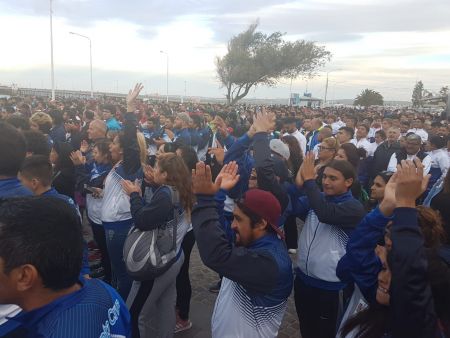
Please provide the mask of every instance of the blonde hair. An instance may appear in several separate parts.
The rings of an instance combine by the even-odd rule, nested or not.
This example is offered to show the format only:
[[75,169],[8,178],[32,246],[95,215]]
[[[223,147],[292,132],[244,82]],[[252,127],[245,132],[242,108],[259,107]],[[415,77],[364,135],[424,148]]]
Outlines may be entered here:
[[147,144],[145,138],[145,137],[142,132],[137,132],[137,140],[139,148],[140,154],[140,160],[142,164],[146,164],[147,162]]
[[328,138],[323,139],[321,143],[325,143],[327,148],[334,148],[336,152],[338,151],[340,147],[340,143],[339,142],[336,138],[332,137],[328,137]]
[[52,127],[52,123],[53,121],[50,115],[44,112],[35,112],[30,118],[30,123],[33,123],[38,125],[40,131],[45,134],[48,134],[50,130]]

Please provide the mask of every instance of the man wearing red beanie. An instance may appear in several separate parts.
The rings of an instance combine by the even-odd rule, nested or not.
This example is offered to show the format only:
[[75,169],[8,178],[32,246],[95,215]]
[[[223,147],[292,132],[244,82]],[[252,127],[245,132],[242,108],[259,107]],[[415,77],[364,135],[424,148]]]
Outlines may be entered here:
[[218,212],[214,198],[219,189],[229,190],[236,184],[239,178],[236,162],[232,162],[224,166],[215,183],[212,182],[210,167],[199,161],[193,174],[193,189],[197,196],[197,203],[192,212],[191,218],[200,255],[204,264],[224,276],[212,318],[212,337],[276,337],[287,305],[287,299],[291,293],[293,282],[292,264],[285,245],[280,238],[281,232],[278,227],[278,221],[282,210],[277,199],[269,192],[257,189],[248,190],[242,199],[237,201],[233,213],[234,219],[231,227],[237,236],[235,244],[230,243],[220,225]]

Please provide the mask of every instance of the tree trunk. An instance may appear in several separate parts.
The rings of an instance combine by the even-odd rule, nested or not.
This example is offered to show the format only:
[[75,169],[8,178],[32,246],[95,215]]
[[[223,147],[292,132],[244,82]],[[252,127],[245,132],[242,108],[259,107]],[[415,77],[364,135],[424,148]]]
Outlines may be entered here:
[[227,92],[226,96],[227,100],[227,104],[230,105],[231,103],[231,90],[232,86],[231,83],[228,83],[227,88]]
[[254,83],[250,83],[252,84],[247,84],[243,93],[239,95],[240,91],[238,93],[232,100],[231,104],[232,106],[234,105],[240,100],[246,96],[251,88],[253,87]]

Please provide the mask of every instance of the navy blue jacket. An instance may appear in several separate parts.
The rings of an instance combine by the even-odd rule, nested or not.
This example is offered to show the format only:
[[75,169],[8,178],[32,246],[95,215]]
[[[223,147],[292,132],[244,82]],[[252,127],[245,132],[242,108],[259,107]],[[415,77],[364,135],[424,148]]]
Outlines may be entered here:
[[191,137],[191,133],[190,133],[188,128],[184,128],[176,132],[175,135],[174,142],[180,145],[189,146],[191,146],[192,142]]
[[267,133],[263,132],[254,135],[253,140],[254,155],[255,163],[254,165],[257,172],[257,176],[258,188],[272,193],[278,200],[280,204],[282,213],[284,212],[289,202],[289,197],[282,184],[280,184],[275,175],[275,161],[271,156],[271,152],[269,144],[269,139]]
[[0,198],[16,197],[23,196],[31,196],[32,192],[21,184],[21,182],[15,177],[11,177],[13,178],[1,179],[0,180]]
[[65,124],[61,124],[57,126],[55,126],[50,130],[49,134],[51,138],[53,143],[60,142],[66,142],[66,131],[64,125]]
[[391,230],[392,248],[388,257],[388,264],[392,273],[390,292],[390,307],[392,336],[396,338],[405,337],[436,337],[437,320],[434,308],[433,297],[427,276],[428,266],[423,236],[418,223],[417,208],[396,208],[394,215],[394,221]]
[[113,288],[97,279],[90,280],[80,280],[81,289],[70,294],[59,298],[48,304],[40,308],[27,312],[23,312],[9,320],[18,322],[26,332],[22,337],[25,338],[81,338],[79,337],[88,338],[109,337],[114,336],[119,337],[131,337],[130,314],[124,302]]
[[225,154],[224,161],[224,165],[232,161],[236,161],[238,165],[238,173],[240,177],[239,181],[233,189],[227,194],[232,198],[236,199],[241,197],[248,189],[248,183],[252,169],[254,165],[254,160],[248,151],[252,141],[247,134],[245,134],[234,142]]
[[375,303],[376,292],[378,285],[378,274],[381,270],[383,264],[375,253],[375,249],[378,243],[384,238],[385,228],[391,218],[385,217],[381,212],[377,206],[376,208],[366,215],[352,233],[347,243],[346,250],[346,254],[339,260],[336,270],[337,275],[344,283],[356,283],[364,296],[368,303]]
[[225,233],[220,227],[219,218],[213,196],[197,195],[197,205],[193,208],[191,219],[200,255],[204,264],[225,277],[242,285],[247,291],[261,293],[281,292],[287,297],[291,291],[293,283],[292,264],[283,241],[279,239],[276,234],[270,233],[255,241],[248,247],[237,247],[230,243]]

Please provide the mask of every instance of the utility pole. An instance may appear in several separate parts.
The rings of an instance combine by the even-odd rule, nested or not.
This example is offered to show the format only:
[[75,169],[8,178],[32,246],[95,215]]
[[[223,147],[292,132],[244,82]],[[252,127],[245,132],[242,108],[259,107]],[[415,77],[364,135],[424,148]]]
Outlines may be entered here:
[[52,18],[53,11],[52,8],[52,0],[50,0],[50,37],[51,61],[51,95],[53,102],[55,99],[55,89],[54,72],[54,68],[53,49],[53,37]]

